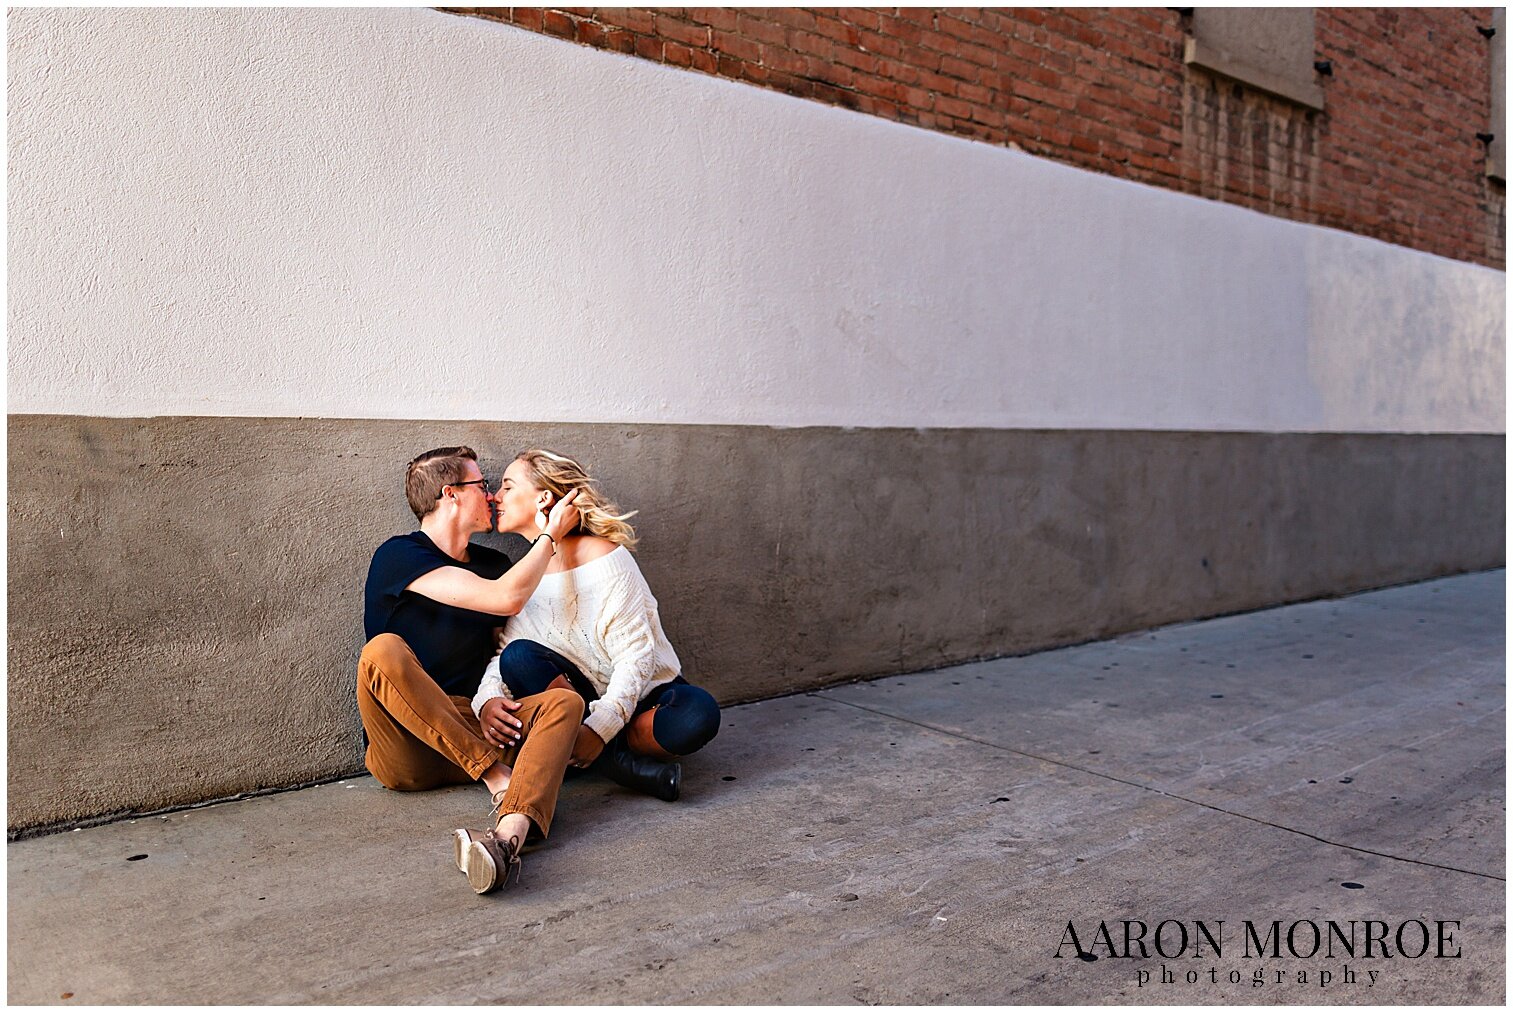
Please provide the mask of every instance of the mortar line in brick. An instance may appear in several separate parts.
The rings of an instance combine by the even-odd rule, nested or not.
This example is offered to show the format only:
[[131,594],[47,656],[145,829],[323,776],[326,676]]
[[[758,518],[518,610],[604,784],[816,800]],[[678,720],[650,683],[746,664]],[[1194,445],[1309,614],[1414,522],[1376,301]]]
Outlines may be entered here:
[[1396,861],[1504,882],[1505,876],[1410,858],[1327,839],[1300,829],[1276,823],[1167,791],[1156,787],[1087,768],[1070,762],[1017,749],[849,701],[826,696],[824,691],[813,691],[804,695],[840,704],[990,748],[1076,771],[1101,779],[1137,788],[1203,808],[1304,837],[1330,846]]

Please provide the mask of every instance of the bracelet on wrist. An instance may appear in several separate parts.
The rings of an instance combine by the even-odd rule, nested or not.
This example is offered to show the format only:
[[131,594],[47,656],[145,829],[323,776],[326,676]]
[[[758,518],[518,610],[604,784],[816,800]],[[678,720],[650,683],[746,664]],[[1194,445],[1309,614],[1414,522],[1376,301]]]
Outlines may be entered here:
[[547,538],[551,545],[553,554],[555,554],[557,542],[549,533],[542,531],[533,542],[533,546],[543,538]]

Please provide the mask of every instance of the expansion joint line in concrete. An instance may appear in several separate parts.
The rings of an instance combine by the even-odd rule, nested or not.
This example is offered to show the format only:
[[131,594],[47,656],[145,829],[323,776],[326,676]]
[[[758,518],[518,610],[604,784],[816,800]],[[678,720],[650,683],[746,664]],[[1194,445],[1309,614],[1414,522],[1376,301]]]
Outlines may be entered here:
[[1405,857],[1328,839],[1300,829],[1276,823],[1174,793],[1146,784],[1119,777],[1062,760],[1017,749],[849,701],[826,696],[822,692],[805,694],[814,698],[844,705],[883,717],[1004,752],[1072,770],[1094,777],[1136,788],[1216,812],[1307,838],[1323,844],[1390,860],[1505,882],[1504,876]]

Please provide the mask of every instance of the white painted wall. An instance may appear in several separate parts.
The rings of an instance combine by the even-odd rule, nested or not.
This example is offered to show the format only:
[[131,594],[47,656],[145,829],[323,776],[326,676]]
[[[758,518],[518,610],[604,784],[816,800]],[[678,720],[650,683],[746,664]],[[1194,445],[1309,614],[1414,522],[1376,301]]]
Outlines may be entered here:
[[884,426],[1072,427],[1289,431],[1504,431],[1504,273],[1114,179],[1028,156],[479,21],[422,10],[14,10],[9,14],[9,409],[20,413],[243,415]]

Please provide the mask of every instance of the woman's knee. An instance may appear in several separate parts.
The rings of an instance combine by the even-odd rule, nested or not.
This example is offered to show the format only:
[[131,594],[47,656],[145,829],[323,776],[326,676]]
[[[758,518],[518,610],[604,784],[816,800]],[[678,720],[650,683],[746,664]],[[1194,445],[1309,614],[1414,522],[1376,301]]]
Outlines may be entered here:
[[527,640],[514,640],[507,644],[500,655],[499,664],[501,677],[515,695],[526,696],[542,692],[561,669],[547,654],[547,649],[535,642]]
[[506,644],[501,653],[501,663],[508,661],[519,663],[534,658],[540,645],[532,641],[521,639],[515,639]]
[[499,662],[502,673],[525,675],[533,674],[535,669],[541,667],[541,660],[538,649],[540,645],[524,640],[514,640],[505,645],[500,655]]
[[653,736],[662,748],[675,755],[687,755],[700,749],[715,737],[720,727],[720,709],[712,695],[700,687],[689,685],[676,685],[659,702],[653,722]]

